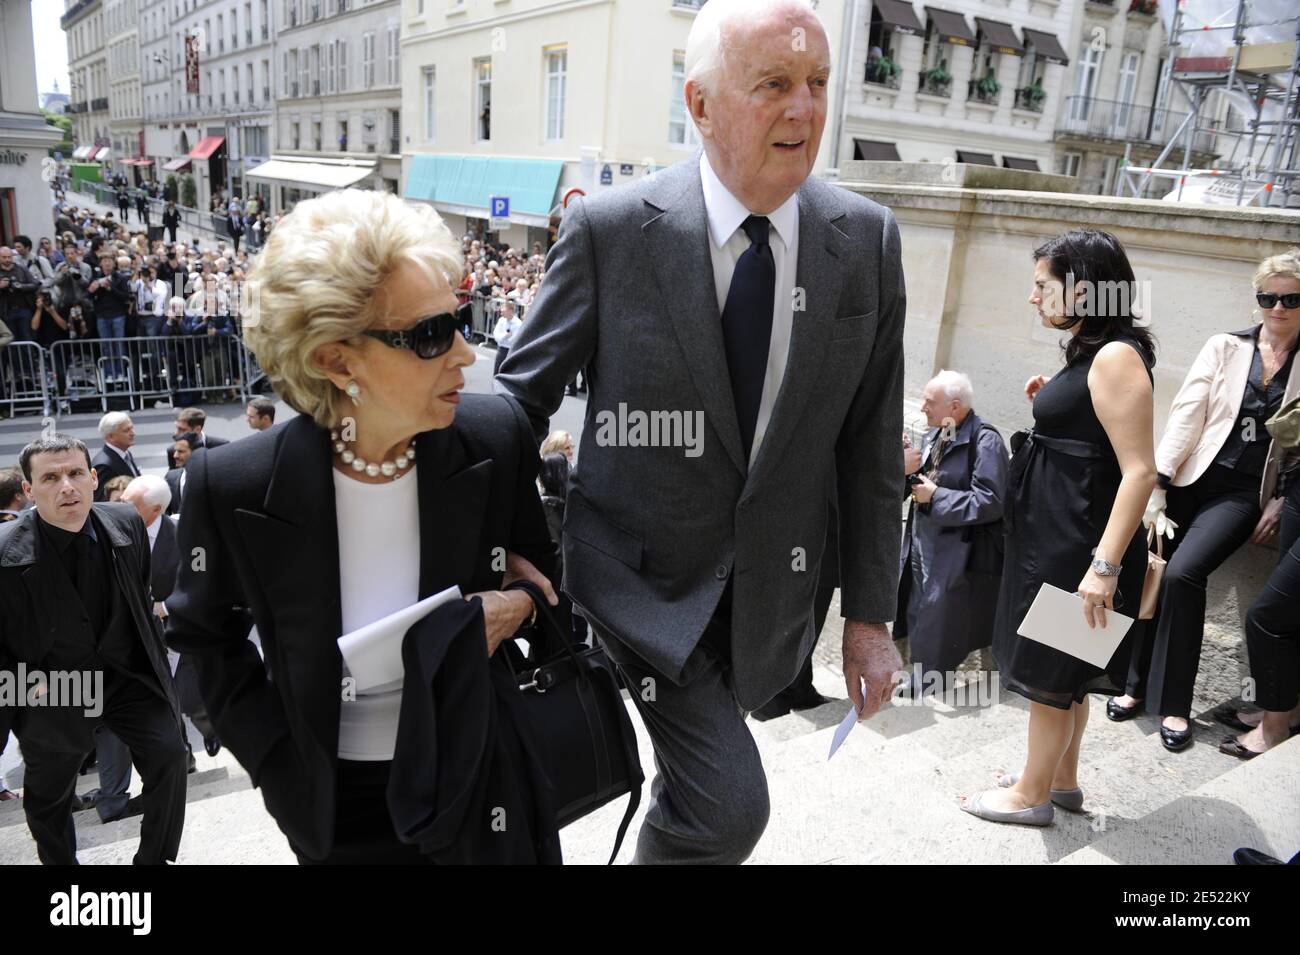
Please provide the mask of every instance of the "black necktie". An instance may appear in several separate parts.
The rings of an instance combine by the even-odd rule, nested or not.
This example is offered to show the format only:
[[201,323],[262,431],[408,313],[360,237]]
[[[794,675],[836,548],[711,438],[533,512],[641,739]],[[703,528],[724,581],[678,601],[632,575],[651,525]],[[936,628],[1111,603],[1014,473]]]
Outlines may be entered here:
[[127,451],[125,455],[125,460],[132,473],[133,476],[140,476],[140,472],[132,456],[130,451]]
[[775,287],[775,262],[768,240],[770,222],[766,217],[750,216],[741,225],[752,245],[740,256],[735,268],[722,315],[724,343],[736,412],[745,456],[748,461],[753,442],[766,372],[774,307]]

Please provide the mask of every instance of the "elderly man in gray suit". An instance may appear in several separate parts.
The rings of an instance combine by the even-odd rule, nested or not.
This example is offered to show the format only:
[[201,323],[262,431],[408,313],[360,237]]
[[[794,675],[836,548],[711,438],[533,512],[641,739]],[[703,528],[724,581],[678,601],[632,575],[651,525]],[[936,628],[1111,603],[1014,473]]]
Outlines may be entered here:
[[590,391],[578,462],[568,495],[563,537],[565,588],[622,670],[654,744],[658,773],[636,850],[636,862],[742,862],[757,844],[770,814],[765,774],[744,716],[791,684],[815,639],[811,619],[832,494],[838,499],[845,672],[848,693],[864,719],[886,701],[901,664],[884,623],[893,618],[898,571],[902,348],[905,303],[898,228],[888,208],[810,178],[825,121],[830,57],[826,36],[812,8],[802,0],[712,0],[698,15],[687,42],[685,99],[703,142],[703,153],[640,181],[569,205],[538,297],[495,383],[522,403],[540,435],[578,369],[587,368]]

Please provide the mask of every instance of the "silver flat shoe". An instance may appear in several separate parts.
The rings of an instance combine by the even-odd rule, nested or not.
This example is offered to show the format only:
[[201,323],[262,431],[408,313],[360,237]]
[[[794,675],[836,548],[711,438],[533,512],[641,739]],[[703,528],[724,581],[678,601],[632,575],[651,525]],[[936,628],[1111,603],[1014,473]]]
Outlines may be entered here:
[[1052,824],[1054,816],[1054,808],[1051,801],[1022,810],[1010,811],[997,810],[983,805],[983,797],[986,793],[982,792],[975,795],[968,805],[958,807],[965,811],[987,821],[1044,827]]
[[[1061,808],[1071,812],[1083,812],[1083,793],[1081,788],[1077,787],[1072,789],[1064,790],[1053,789],[1049,791],[1050,801]],[[1005,773],[997,785],[1002,788],[1009,788],[1015,785],[1021,775],[1020,773]]]

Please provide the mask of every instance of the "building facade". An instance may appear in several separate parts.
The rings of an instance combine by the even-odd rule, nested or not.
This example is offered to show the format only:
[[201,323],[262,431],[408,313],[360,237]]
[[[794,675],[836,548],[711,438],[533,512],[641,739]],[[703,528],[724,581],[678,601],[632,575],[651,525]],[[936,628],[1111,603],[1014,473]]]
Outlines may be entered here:
[[[1071,64],[1056,116],[1056,171],[1079,178],[1079,192],[1116,194],[1127,153],[1131,166],[1149,166],[1176,133],[1187,114],[1173,98],[1168,73],[1168,34],[1153,0],[1084,0],[1076,10]],[[1211,166],[1214,152],[1214,137],[1201,132],[1192,139],[1191,166]],[[1169,191],[1169,179],[1155,179],[1143,194],[1156,197]]]
[[249,175],[268,191],[272,211],[285,211],[300,199],[345,186],[398,191],[401,172],[399,145],[401,119],[400,64],[400,0],[276,0],[281,25],[275,43],[274,80],[276,95],[274,155]]
[[858,159],[980,163],[1051,172],[1056,114],[1070,58],[1067,52],[1075,7],[1082,0],[943,0],[936,4],[898,0],[857,0],[853,24],[852,57],[839,160]]
[[111,142],[111,162],[116,169],[121,170],[142,160],[144,156],[141,98],[140,52],[138,26],[140,0],[103,0],[105,47],[109,84],[109,134]]
[[[508,221],[497,238],[517,246],[545,240],[570,189],[594,194],[692,156],[699,144],[683,98],[686,40],[701,0],[405,0],[402,6],[401,145],[405,197],[433,203],[456,233],[486,233],[491,222],[490,198],[509,199]],[[840,63],[845,11],[844,0],[821,0],[817,11],[827,33],[833,65]],[[831,163],[839,91],[833,73],[826,128],[815,172],[824,173]]]
[[67,113],[73,117],[74,140],[78,145],[74,152],[75,160],[88,160],[95,153],[109,148],[111,144],[109,105],[109,77],[102,0],[66,0],[65,12],[61,19],[61,25],[67,36],[69,69],[70,97]]
[[34,238],[51,234],[53,224],[47,175],[49,151],[63,139],[62,131],[47,124],[39,111],[31,11],[29,0],[0,0],[0,244],[9,245],[16,234],[26,234]]

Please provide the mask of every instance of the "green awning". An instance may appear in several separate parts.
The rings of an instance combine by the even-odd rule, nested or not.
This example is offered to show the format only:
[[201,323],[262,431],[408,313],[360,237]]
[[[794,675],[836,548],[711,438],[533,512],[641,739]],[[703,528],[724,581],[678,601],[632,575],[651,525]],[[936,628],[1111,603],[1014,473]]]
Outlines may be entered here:
[[564,164],[559,160],[516,159],[481,156],[417,154],[413,155],[404,197],[462,210],[481,210],[483,217],[487,218],[491,196],[509,197],[512,218],[518,215],[548,218],[556,202],[556,192]]

